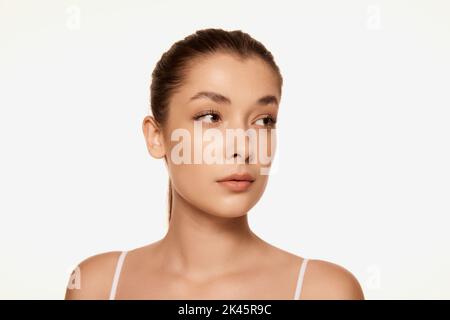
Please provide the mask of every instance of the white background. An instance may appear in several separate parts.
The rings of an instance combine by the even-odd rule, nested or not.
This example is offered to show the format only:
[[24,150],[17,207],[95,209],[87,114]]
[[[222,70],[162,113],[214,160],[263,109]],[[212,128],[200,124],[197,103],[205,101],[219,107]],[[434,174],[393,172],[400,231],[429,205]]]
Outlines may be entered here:
[[258,235],[275,245],[301,256],[332,261],[349,269],[360,281],[367,299],[450,299],[449,215],[450,211],[450,1],[144,1],[23,1],[1,0],[0,9],[0,299],[63,299],[70,271],[77,263],[91,255],[106,251],[130,249],[161,239],[167,228],[167,174],[163,160],[155,160],[148,155],[141,130],[142,119],[149,111],[148,99],[151,71],[163,52],[172,44],[199,29],[211,27],[243,30],[264,44],[274,55],[284,77],[283,97],[279,114],[277,164],[263,198],[249,214],[250,225]]

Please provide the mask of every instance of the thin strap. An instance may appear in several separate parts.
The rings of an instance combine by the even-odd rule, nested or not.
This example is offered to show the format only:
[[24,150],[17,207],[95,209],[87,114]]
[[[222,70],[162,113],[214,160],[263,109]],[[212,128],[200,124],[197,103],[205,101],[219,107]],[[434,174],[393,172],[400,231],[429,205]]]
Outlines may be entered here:
[[295,294],[294,296],[294,300],[298,300],[300,297],[301,292],[303,283],[303,280],[308,260],[307,258],[304,258],[301,265],[298,277]]
[[119,280],[123,262],[127,253],[127,251],[122,251],[119,257],[117,262],[113,280],[109,298],[110,300],[114,300],[115,298],[117,287]]

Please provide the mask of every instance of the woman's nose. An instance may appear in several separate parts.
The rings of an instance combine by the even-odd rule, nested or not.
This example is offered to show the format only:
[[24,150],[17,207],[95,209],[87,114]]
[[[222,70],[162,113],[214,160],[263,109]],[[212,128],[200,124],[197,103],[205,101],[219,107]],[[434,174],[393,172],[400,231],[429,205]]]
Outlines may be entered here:
[[229,121],[225,127],[225,145],[226,149],[225,152],[227,161],[231,161],[241,163],[249,163],[253,159],[255,139],[254,134],[244,121],[238,119],[234,121]]

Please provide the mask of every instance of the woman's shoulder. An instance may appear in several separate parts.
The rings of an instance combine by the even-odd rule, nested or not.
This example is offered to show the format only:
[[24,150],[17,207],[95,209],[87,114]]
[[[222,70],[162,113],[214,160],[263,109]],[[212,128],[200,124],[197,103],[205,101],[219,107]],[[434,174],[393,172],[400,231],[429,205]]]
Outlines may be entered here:
[[114,276],[119,258],[122,253],[127,253],[126,257],[131,256],[141,256],[148,253],[159,241],[155,241],[155,242],[128,250],[124,251],[110,251],[92,255],[81,261],[73,271],[69,279],[66,290],[65,299],[81,299],[85,300],[90,299],[108,299],[111,291]]
[[360,284],[355,276],[346,268],[338,264],[329,261],[318,259],[309,259],[305,273],[303,287],[304,285],[302,299],[318,299],[322,300],[333,299],[360,300],[365,298]]
[[317,300],[338,299],[364,299],[364,295],[360,284],[354,274],[344,267],[338,264],[329,261],[300,256],[290,252],[278,248],[280,252],[290,260],[297,270],[298,266],[306,262],[306,266],[303,277],[302,299],[313,299]]
[[69,300],[74,299],[108,299],[117,262],[122,251],[110,251],[90,256],[79,263],[72,273],[67,286],[66,291],[65,299]]

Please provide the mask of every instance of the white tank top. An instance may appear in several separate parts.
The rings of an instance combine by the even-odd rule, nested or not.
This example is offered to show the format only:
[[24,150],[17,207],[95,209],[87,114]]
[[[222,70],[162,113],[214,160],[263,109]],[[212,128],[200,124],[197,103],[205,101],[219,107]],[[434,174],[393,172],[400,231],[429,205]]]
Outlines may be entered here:
[[[120,276],[123,263],[125,258],[127,254],[127,251],[122,251],[118,259],[114,275],[109,298],[111,300],[115,300],[116,292]],[[296,284],[296,288],[295,293],[293,299],[296,300],[300,299],[303,283],[304,276],[308,261],[305,257],[302,262],[299,271]]]

